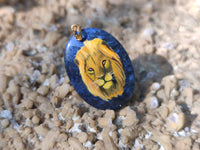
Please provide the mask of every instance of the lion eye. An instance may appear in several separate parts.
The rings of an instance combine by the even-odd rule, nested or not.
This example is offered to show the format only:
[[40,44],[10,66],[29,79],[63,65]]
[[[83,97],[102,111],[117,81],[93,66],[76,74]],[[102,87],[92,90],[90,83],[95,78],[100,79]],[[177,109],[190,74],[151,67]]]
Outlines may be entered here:
[[94,69],[93,68],[89,68],[88,71],[88,73],[92,74],[93,72],[94,74]]
[[103,60],[102,63],[103,66],[105,66],[106,62],[106,60]]

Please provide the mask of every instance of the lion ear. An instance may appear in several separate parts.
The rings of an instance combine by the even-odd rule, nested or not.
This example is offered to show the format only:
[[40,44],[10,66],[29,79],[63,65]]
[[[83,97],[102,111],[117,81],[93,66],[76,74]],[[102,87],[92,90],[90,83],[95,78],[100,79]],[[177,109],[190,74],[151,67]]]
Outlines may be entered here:
[[111,47],[104,41],[103,40],[101,44],[105,45],[106,47],[113,51]]
[[74,59],[74,63],[78,66],[79,66],[79,61],[76,59]]

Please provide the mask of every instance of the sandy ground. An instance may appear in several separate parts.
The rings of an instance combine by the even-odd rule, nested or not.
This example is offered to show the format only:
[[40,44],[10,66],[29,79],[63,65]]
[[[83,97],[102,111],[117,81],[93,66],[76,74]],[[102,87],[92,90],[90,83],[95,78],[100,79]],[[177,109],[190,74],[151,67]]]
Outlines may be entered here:
[[[0,0],[0,149],[39,149],[46,150],[50,149],[93,150],[166,150],[200,150],[200,145],[200,63],[200,0],[194,0],[100,0],[29,0]],[[124,47],[132,60],[136,77],[136,85],[133,98],[127,106],[117,111],[107,110],[98,110],[85,103],[78,95],[71,85],[65,71],[63,58],[65,45],[71,35],[70,26],[77,23],[84,27],[93,27],[100,28],[114,35]]]

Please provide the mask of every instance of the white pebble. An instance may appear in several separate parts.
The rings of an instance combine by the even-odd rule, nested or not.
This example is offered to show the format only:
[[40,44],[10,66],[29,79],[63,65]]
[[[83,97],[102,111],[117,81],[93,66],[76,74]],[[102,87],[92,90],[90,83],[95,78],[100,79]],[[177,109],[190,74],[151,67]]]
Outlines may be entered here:
[[13,51],[14,47],[14,46],[13,42],[9,42],[6,46],[7,51]]
[[75,113],[72,118],[73,121],[75,121],[79,119],[81,117]]
[[152,97],[151,100],[151,108],[157,108],[159,104],[157,98],[156,97]]
[[49,79],[46,79],[43,84],[45,86],[49,86]]
[[170,50],[174,49],[174,45],[172,43],[168,42],[166,43],[165,43],[161,46],[165,49]]
[[137,139],[134,141],[134,144],[133,149],[135,149],[139,148],[143,149],[144,146],[142,144],[141,145]]
[[61,111],[58,115],[59,120],[64,121],[66,120],[62,115]]
[[109,134],[112,138],[112,131],[109,131]]
[[152,135],[152,132],[149,132],[149,130],[145,136],[145,139],[149,139]]
[[177,123],[178,121],[178,114],[177,113],[173,113],[169,118],[169,122],[170,121],[174,123]]
[[182,137],[186,137],[186,133],[183,129],[182,131],[180,131],[179,130],[178,135]]
[[10,119],[12,119],[12,115],[10,111],[8,110],[4,110],[0,113],[0,117]]
[[142,32],[144,33],[142,33],[144,37],[149,37],[155,34],[155,31],[151,28],[147,28]]
[[40,76],[41,75],[39,70],[35,70],[32,75],[31,77],[33,81],[38,80]]
[[60,85],[64,82],[65,78],[63,77],[61,77],[59,81],[59,85]]
[[21,126],[17,123],[16,122],[12,123],[13,125],[13,127],[18,133],[22,133],[22,130],[20,128]]
[[190,132],[190,128],[189,127],[185,127],[184,129],[186,132]]
[[157,83],[157,82],[153,84],[153,88],[156,92],[159,88],[160,90],[160,83]]
[[87,130],[90,132],[96,133],[97,132],[95,128],[92,128],[89,126],[88,125]]
[[73,127],[68,131],[72,133],[75,132],[79,133],[83,131],[78,127],[82,125],[82,123],[74,123]]
[[87,142],[83,144],[83,146],[88,148],[91,147],[92,144],[91,141],[87,141]]

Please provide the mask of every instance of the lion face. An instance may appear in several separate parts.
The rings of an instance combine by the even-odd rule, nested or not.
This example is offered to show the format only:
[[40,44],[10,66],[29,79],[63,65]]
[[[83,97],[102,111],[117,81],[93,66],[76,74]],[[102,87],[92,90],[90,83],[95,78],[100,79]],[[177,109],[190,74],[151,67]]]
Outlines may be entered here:
[[79,68],[80,74],[84,83],[87,87],[90,93],[101,98],[102,99],[107,101],[108,100],[114,97],[116,97],[123,94],[123,88],[125,84],[125,76],[123,68],[123,66],[119,57],[102,39],[98,39],[96,38],[92,40],[84,42],[84,46],[78,51],[74,60],[75,62]]

